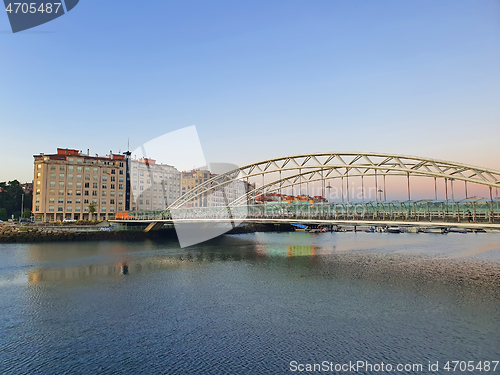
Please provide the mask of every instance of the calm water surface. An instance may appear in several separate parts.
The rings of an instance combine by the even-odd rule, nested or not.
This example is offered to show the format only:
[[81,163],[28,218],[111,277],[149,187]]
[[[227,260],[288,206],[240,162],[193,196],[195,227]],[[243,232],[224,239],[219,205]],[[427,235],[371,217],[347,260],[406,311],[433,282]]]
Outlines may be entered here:
[[339,363],[361,360],[376,363],[423,363],[452,360],[479,361],[500,360],[500,303],[498,291],[485,289],[465,291],[451,285],[435,283],[390,282],[360,277],[355,264],[339,273],[338,257],[344,254],[420,257],[500,264],[500,236],[496,234],[404,234],[332,233],[320,234],[298,233],[259,233],[221,237],[213,241],[181,250],[175,241],[52,243],[36,244],[0,244],[0,374],[245,374],[290,373],[290,362],[313,363],[328,361]]

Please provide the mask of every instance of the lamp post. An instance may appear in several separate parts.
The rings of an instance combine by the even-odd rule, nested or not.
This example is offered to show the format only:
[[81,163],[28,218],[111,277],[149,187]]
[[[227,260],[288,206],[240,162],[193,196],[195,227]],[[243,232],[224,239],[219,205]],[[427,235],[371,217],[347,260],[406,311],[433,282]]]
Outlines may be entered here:
[[326,185],[326,189],[329,189],[328,198],[328,202],[330,203],[331,192],[332,186],[330,186],[330,183],[327,187]]
[[380,193],[380,199],[378,200],[382,201],[382,193],[384,192],[381,188],[380,190],[379,188],[378,193]]

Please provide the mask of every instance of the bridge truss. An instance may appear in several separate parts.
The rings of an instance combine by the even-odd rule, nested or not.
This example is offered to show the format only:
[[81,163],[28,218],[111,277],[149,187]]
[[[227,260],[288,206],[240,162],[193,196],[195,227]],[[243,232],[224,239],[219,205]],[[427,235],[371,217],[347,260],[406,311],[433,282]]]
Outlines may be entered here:
[[[387,176],[404,176],[407,180],[408,201],[411,201],[411,189],[410,176],[434,178],[435,196],[437,200],[437,179],[448,181],[464,181],[467,198],[467,183],[477,184],[489,187],[490,199],[493,200],[492,189],[500,187],[500,171],[453,162],[411,156],[376,153],[315,153],[289,156],[261,161],[218,175],[190,190],[180,198],[170,204],[168,209],[173,210],[183,207],[189,202],[218,190],[229,187],[237,181],[246,185],[245,193],[226,203],[228,207],[247,206],[258,197],[270,193],[280,193],[288,189],[293,190],[298,185],[313,183],[321,183],[322,197],[326,196],[327,182],[338,179],[342,179],[342,190],[346,181],[347,200],[349,203],[349,179],[360,177],[362,187],[366,178],[374,178],[376,192],[385,192],[385,180]],[[380,177],[384,189],[380,191],[378,185]],[[261,179],[261,183],[250,183]]]

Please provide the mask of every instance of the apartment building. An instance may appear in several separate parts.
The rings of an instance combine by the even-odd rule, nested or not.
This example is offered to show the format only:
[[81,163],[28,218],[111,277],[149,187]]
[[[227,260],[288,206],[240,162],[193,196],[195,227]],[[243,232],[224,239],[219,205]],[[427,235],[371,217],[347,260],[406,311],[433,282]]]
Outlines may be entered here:
[[[127,156],[111,153],[105,157],[91,156],[74,149],[58,148],[56,154],[44,154],[34,155],[33,212],[36,220],[53,221],[68,219],[84,220],[95,219],[102,220],[114,218],[116,213],[128,209],[130,194],[127,190]],[[90,216],[90,205],[95,208],[94,215]]]
[[[214,189],[195,198],[186,203],[184,207],[210,207],[225,206],[246,193],[249,187],[247,183],[242,181],[232,181],[228,179],[228,183],[219,188]],[[182,196],[192,189],[218,175],[213,174],[206,170],[193,170],[188,172],[182,172],[181,184],[182,190]]]
[[157,163],[155,159],[149,158],[144,158],[136,160],[131,160],[131,169],[132,202],[131,207],[132,211],[158,211],[165,210],[168,205],[180,197],[181,193],[181,173],[174,167],[170,165]]

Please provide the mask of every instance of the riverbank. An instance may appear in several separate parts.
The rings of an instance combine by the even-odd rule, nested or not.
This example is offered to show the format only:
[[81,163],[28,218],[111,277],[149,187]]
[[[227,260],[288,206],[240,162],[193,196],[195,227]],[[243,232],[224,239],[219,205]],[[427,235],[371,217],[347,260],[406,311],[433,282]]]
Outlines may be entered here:
[[[0,229],[0,243],[17,243],[38,242],[61,241],[89,241],[112,240],[142,240],[148,238],[176,238],[176,233],[174,227],[165,228],[157,231],[144,232],[143,229],[125,230],[121,229],[101,230],[98,227],[87,230],[73,230],[61,227],[16,227],[7,225],[3,225]],[[254,224],[250,224],[233,228],[228,234],[238,234],[258,232],[270,232],[293,231],[292,225]]]

